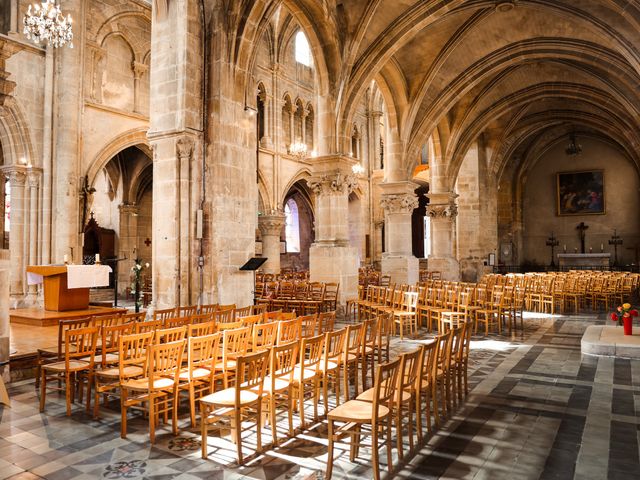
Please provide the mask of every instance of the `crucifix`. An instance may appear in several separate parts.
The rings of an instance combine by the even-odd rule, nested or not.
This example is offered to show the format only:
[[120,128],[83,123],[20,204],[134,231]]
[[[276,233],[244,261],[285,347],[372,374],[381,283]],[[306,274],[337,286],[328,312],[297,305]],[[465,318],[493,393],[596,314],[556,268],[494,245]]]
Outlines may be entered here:
[[622,238],[618,235],[617,236],[617,232],[614,228],[614,234],[608,242],[609,244],[614,246],[614,261],[613,266],[617,266],[618,262],[617,251],[618,246],[623,244],[623,242]]
[[585,255],[585,241],[586,231],[589,227],[583,222],[579,223],[576,228],[579,232],[579,234],[581,249],[581,253]]
[[550,247],[551,247],[551,261],[550,265],[551,267],[555,267],[554,254],[555,247],[559,245],[559,243],[558,239],[554,236],[554,232],[552,231],[551,235],[546,241],[546,245]]
[[151,240],[148,238],[146,238],[146,240],[144,242],[147,247],[149,247],[151,244]]

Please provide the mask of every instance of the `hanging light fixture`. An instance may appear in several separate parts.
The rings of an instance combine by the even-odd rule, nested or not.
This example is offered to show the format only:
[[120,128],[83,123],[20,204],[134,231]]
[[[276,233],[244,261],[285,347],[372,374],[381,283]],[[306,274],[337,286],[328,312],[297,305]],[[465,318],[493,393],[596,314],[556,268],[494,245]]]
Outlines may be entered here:
[[299,160],[303,160],[307,158],[308,154],[307,145],[302,142],[293,142],[289,147],[289,154]]
[[72,19],[70,15],[64,16],[61,11],[60,6],[56,4],[55,0],[45,0],[42,2],[29,5],[28,10],[23,19],[24,33],[28,39],[32,40],[36,43],[45,42],[50,46],[55,48],[62,47],[68,43],[71,49],[73,48],[72,39],[73,39],[72,24]]
[[360,175],[364,173],[366,171],[361,163],[357,163],[352,166],[352,170],[353,174],[358,175]]
[[573,133],[571,134],[570,135],[570,142],[566,149],[565,148],[565,153],[570,156],[576,156],[581,154],[582,150],[582,149],[581,145],[576,142],[576,138],[574,133]]

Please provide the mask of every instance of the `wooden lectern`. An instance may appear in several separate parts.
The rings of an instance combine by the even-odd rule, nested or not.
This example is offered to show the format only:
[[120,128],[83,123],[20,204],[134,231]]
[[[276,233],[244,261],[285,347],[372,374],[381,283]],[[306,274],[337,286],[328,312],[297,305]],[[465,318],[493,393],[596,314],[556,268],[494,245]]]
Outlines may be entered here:
[[67,266],[28,266],[26,271],[42,276],[44,285],[44,309],[50,311],[59,311],[82,310],[87,309],[89,305],[89,288],[79,288],[67,289]]

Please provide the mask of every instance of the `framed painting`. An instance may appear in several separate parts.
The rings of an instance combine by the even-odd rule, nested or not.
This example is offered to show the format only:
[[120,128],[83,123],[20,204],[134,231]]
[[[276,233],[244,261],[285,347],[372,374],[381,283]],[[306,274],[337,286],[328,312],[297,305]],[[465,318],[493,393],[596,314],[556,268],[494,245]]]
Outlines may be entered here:
[[590,171],[564,172],[557,173],[557,213],[560,216],[575,215],[600,215],[605,214],[604,179],[604,172],[601,170],[592,170]]

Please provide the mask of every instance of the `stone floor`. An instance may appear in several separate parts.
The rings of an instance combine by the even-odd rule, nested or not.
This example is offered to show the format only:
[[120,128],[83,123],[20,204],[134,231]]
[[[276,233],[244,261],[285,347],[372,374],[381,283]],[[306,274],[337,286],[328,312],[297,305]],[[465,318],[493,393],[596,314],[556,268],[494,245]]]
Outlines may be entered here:
[[[639,439],[640,381],[640,361],[580,355],[580,337],[587,326],[606,323],[603,316],[527,317],[525,334],[512,337],[474,337],[470,359],[472,391],[455,415],[437,431],[406,465],[398,465],[394,448],[394,477],[417,479],[537,479],[640,479]],[[93,421],[78,405],[69,419],[64,414],[63,397],[48,396],[46,414],[38,414],[36,393],[32,379],[8,385],[13,408],[0,408],[0,478],[95,479],[147,478],[152,479],[232,479],[245,477],[264,480],[323,478],[326,467],[326,424],[321,422],[275,449],[267,450],[244,467],[234,465],[234,444],[212,432],[208,439],[210,455],[209,460],[200,459],[200,435],[189,428],[187,417],[181,416],[181,434],[174,438],[167,427],[161,426],[156,446],[148,444],[147,423],[140,417],[131,418],[128,440],[119,437],[120,420],[116,404],[106,408],[101,421]],[[349,463],[347,446],[340,444],[336,451],[334,478],[371,478],[370,453],[365,440],[357,463]],[[393,350],[397,352],[413,349],[416,341],[393,342]],[[256,440],[251,436],[246,439],[248,455]],[[265,429],[264,442],[269,442],[269,430]],[[381,451],[381,461],[385,469],[386,456]]]

